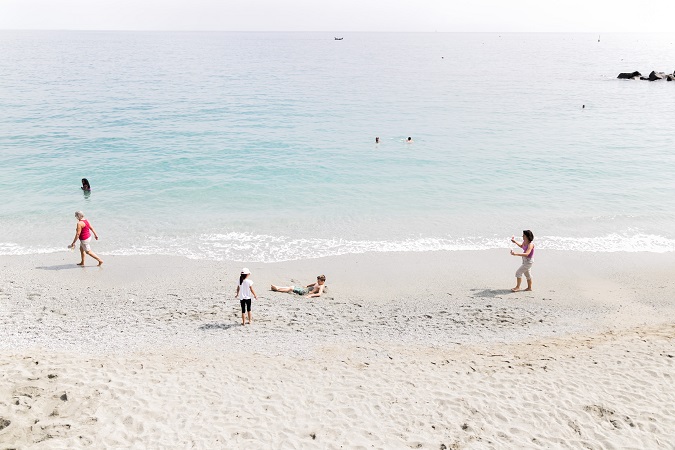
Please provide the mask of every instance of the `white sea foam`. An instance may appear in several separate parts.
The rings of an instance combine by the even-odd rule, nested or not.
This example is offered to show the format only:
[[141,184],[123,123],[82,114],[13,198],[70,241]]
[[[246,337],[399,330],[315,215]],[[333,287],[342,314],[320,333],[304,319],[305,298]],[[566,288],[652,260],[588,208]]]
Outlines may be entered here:
[[[357,240],[310,238],[299,238],[231,232],[232,233],[201,235],[197,242],[181,239],[170,240],[162,239],[147,242],[145,246],[127,247],[105,253],[116,255],[134,255],[155,254],[183,256],[194,259],[226,260],[260,262],[276,262],[372,252],[389,252],[466,251],[476,251],[503,248],[514,248],[507,238],[486,237],[464,238],[414,238],[397,241]],[[600,237],[572,237],[544,236],[536,239],[537,248],[543,250],[549,249],[554,250],[590,252],[647,252],[662,253],[675,251],[675,240],[661,236],[641,234],[633,235],[610,234]]]
[[654,235],[642,234],[628,235],[613,233],[600,237],[569,237],[547,236],[537,240],[540,248],[546,249],[576,251],[587,252],[645,252],[662,253],[675,251],[675,239]]
[[[204,234],[197,238],[181,237],[154,237],[137,246],[121,245],[111,249],[100,248],[101,255],[159,255],[182,256],[194,259],[223,260],[259,262],[276,262],[372,252],[473,251],[514,248],[507,238],[485,237],[443,238],[421,237],[395,241],[379,240],[359,240],[312,238],[296,238],[284,236],[260,235],[248,233],[231,232],[219,234]],[[599,237],[544,236],[535,238],[537,249],[585,252],[643,252],[662,253],[675,251],[675,239],[654,235],[643,234],[627,235],[614,233]],[[26,247],[13,243],[0,243],[0,255],[21,255],[51,253],[65,251],[65,248],[47,247]]]
[[19,255],[42,254],[61,252],[69,250],[65,246],[61,247],[46,247],[24,246],[19,245],[15,243],[4,242],[0,242],[0,255]]

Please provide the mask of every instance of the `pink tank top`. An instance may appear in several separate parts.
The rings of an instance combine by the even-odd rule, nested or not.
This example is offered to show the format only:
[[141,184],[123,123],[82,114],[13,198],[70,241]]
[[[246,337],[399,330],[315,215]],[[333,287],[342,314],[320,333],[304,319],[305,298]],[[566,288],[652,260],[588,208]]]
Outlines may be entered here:
[[[525,244],[524,242],[522,247],[521,247],[524,253],[526,252],[529,245],[530,244]],[[529,255],[530,256],[527,256],[528,259],[532,259],[534,255],[534,247],[533,245],[532,250]]]
[[85,219],[81,220],[83,221],[85,225],[83,226],[81,230],[79,239],[81,240],[85,240],[89,238],[90,238],[91,235],[89,222]]

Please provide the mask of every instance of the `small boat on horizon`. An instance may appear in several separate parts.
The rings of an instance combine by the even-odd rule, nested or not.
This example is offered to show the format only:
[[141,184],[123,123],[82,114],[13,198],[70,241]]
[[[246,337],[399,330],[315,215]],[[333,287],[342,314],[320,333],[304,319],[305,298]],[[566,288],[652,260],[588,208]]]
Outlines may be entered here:
[[334,37],[335,40],[343,40],[343,37],[339,37],[338,39],[338,37]]

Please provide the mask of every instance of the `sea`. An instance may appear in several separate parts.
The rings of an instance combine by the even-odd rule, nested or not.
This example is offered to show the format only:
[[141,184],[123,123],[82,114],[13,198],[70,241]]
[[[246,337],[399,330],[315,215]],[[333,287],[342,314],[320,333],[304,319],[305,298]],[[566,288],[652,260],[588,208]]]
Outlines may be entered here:
[[[0,31],[0,256],[64,252],[75,235],[74,211],[83,210],[100,237],[93,250],[102,255],[180,255],[195,259],[271,262],[370,252],[485,250],[510,247],[510,237],[532,229],[538,248],[587,252],[675,252],[675,82],[618,80],[618,72],[675,71],[675,34],[448,33],[184,32]],[[81,178],[88,178],[92,192],[81,191]]]

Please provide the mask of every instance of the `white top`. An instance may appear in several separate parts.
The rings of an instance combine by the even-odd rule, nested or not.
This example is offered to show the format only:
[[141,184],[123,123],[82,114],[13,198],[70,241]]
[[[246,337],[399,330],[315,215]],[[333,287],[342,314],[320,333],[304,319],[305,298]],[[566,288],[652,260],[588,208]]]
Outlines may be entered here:
[[253,281],[251,279],[247,278],[242,282],[240,286],[238,299],[242,300],[245,299],[250,299],[254,296],[253,295],[251,291],[251,286],[253,285]]

